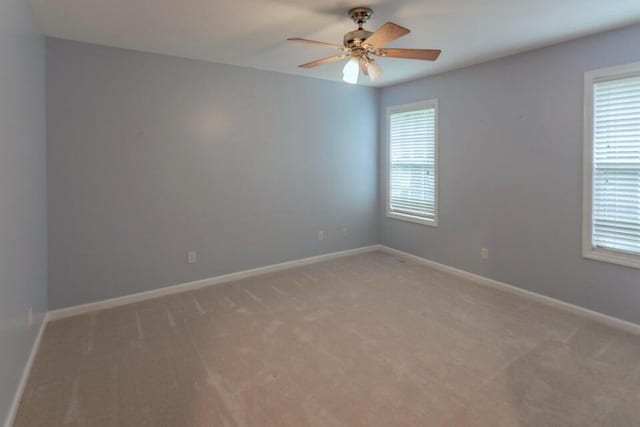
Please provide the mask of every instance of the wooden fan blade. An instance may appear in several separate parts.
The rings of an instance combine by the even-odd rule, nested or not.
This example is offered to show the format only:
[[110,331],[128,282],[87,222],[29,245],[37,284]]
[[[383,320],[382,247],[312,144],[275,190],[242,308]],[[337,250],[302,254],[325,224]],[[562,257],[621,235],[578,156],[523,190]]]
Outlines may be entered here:
[[377,48],[381,47],[392,41],[397,39],[409,33],[411,31],[408,29],[393,23],[387,22],[368,38],[364,42],[365,45],[371,45]]
[[435,61],[439,56],[441,54],[441,50],[427,49],[407,49],[389,48],[387,49],[379,49],[374,53],[384,57],[397,58],[401,58],[423,60]]
[[329,63],[342,59],[346,57],[346,55],[335,55],[333,56],[332,56],[313,61],[303,64],[299,65],[299,67],[304,68],[312,68],[321,65]]
[[336,44],[317,41],[300,38],[289,38],[286,40],[290,41],[308,44],[317,45],[342,49],[345,47],[337,44]]

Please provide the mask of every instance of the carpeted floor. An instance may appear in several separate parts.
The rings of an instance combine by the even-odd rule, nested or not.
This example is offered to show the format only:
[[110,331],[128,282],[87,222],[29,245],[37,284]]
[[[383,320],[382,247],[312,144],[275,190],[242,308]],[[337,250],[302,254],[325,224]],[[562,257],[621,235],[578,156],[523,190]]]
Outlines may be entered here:
[[401,263],[389,254],[375,252],[340,259],[53,322],[47,326],[18,414],[16,427],[55,426],[297,426],[640,426],[640,339],[514,295],[487,288],[411,262]]

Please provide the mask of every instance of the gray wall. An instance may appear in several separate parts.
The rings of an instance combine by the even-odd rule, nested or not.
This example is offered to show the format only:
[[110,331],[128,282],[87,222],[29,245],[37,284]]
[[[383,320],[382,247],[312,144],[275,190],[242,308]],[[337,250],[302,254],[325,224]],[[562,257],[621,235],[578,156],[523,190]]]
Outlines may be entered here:
[[[49,230],[49,307],[53,309],[100,300],[255,267],[377,243],[377,90],[275,73],[53,39],[47,39],[47,79]],[[186,265],[187,249],[198,250],[198,263]],[[341,238],[341,227],[349,228],[349,238]],[[318,241],[318,230],[325,230],[325,241]]]
[[[45,58],[44,41],[31,20],[29,12],[21,0],[2,0],[0,4],[0,425],[7,415],[21,375],[47,306],[46,291],[46,207],[45,162],[46,156],[45,133]],[[34,324],[29,328],[27,312],[31,306],[34,312]]]
[[[386,245],[572,303],[635,322],[640,322],[640,270],[583,259],[581,255],[581,197],[583,114],[583,79],[585,71],[608,66],[640,61],[640,25],[578,40],[384,89],[381,93],[379,115],[381,147],[380,165],[383,172],[386,164],[386,131],[385,110],[387,106],[434,98],[439,98],[440,202],[440,227],[433,228],[385,218],[381,220],[381,240]],[[381,203],[384,207],[384,173],[380,173]],[[480,258],[481,247],[489,248],[489,259],[485,261]]]

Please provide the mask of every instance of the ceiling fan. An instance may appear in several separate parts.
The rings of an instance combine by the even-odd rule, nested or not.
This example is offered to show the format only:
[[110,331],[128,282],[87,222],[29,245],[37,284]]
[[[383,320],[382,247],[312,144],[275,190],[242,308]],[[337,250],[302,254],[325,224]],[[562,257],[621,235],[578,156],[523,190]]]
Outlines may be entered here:
[[409,29],[390,22],[386,23],[375,32],[366,31],[363,27],[373,13],[371,9],[366,7],[357,7],[349,10],[348,14],[358,26],[357,30],[349,32],[344,35],[343,46],[300,38],[291,38],[287,40],[291,41],[337,48],[341,53],[300,65],[298,66],[304,68],[311,68],[346,58],[350,58],[343,69],[343,80],[348,83],[357,84],[360,71],[374,81],[382,75],[382,69],[371,56],[436,61],[442,50],[428,49],[412,49],[382,48],[388,43],[409,33]]

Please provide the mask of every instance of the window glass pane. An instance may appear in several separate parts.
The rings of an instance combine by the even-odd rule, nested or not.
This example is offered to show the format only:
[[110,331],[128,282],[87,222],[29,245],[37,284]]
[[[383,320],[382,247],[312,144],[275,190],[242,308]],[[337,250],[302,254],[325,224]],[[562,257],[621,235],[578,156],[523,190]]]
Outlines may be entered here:
[[611,249],[624,252],[640,253],[640,76],[623,78],[595,83],[593,87],[593,146],[592,243],[593,247]]
[[391,113],[389,118],[390,152],[389,177],[390,181],[389,208],[391,212],[413,216],[429,220],[435,220],[436,204],[435,192],[436,181],[435,170],[436,166],[435,149],[436,139],[435,119],[436,111],[434,106],[410,111]]

